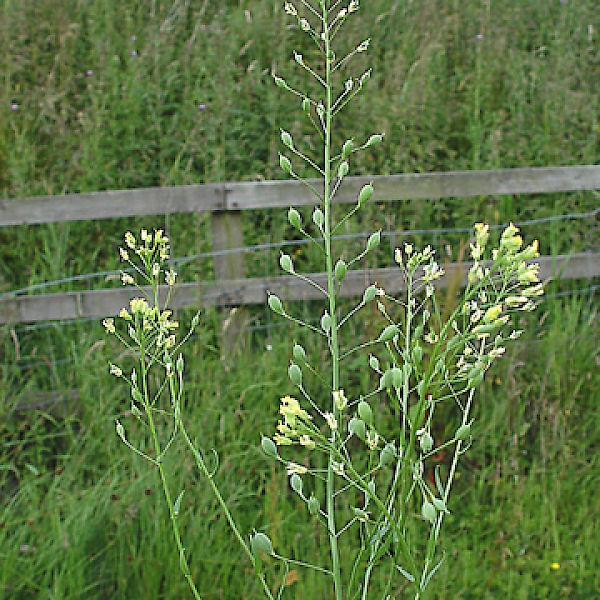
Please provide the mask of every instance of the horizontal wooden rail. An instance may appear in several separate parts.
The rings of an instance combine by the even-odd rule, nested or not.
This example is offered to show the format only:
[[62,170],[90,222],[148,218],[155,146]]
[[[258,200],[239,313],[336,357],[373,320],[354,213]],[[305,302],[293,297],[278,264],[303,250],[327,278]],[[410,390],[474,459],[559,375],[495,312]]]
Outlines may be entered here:
[[[116,315],[122,307],[127,306],[132,297],[139,296],[140,292],[130,287],[6,298],[0,301],[0,323],[97,318]],[[268,292],[275,293],[285,300],[315,300],[323,297],[316,288],[293,276],[277,276],[273,277],[250,278],[203,283],[182,283],[177,286],[171,298],[171,308],[200,308],[212,306],[223,307],[266,303]],[[567,279],[600,277],[600,253],[580,253],[569,256],[541,257],[536,260],[540,265],[540,275],[543,280],[551,278]],[[374,283],[382,287],[390,294],[398,294],[405,290],[405,282],[399,267],[348,271],[339,294],[344,297],[360,297],[367,286]],[[445,287],[459,276],[464,286],[469,263],[451,263],[444,266],[446,274],[439,282],[439,287]],[[326,273],[317,273],[309,276],[322,287],[326,287]]]
[[[0,200],[0,226],[8,226],[151,215],[213,211],[232,211],[308,205],[316,204],[315,198],[303,183],[293,180],[259,182],[219,183],[173,187],[124,190]],[[529,168],[357,177],[346,177],[334,201],[338,203],[352,203],[356,201],[360,187],[372,181],[375,187],[374,201],[391,201],[415,199],[537,193],[600,189],[600,165]],[[322,184],[319,180],[310,180],[318,188]]]

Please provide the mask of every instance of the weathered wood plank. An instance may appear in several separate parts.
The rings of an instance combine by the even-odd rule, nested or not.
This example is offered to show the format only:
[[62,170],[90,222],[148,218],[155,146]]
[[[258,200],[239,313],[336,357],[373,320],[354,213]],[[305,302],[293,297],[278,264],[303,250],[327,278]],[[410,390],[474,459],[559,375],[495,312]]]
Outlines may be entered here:
[[[224,210],[239,210],[309,205],[315,204],[315,198],[304,185],[296,181],[244,182],[126,190],[0,200],[0,226],[125,217]],[[600,189],[600,165],[528,168],[457,172],[408,174],[366,177],[347,177],[334,201],[340,203],[355,203],[360,187],[372,180],[375,186],[374,201],[392,201],[396,200],[534,193]],[[310,180],[318,188],[321,184],[319,180]]]
[[[141,294],[131,287],[121,288],[15,297],[0,301],[0,323],[30,322],[84,318],[99,318],[116,315],[123,306],[127,306],[131,298]],[[266,303],[268,292],[275,293],[285,300],[296,300],[305,301],[322,299],[323,295],[315,288],[293,276],[276,276],[201,283],[185,283],[177,285],[171,299],[172,308],[179,308],[219,306],[223,307]],[[541,257],[534,262],[540,262],[540,275],[543,280],[551,278],[567,279],[600,277],[600,253],[580,253],[569,256]],[[348,272],[340,292],[343,297],[360,297],[367,286],[374,282],[393,295],[405,291],[405,283],[398,267],[368,270],[357,270]],[[455,280],[457,273],[462,273],[462,284],[464,285],[469,264],[465,263],[444,265],[447,274],[438,282],[440,288]],[[323,272],[310,275],[322,287],[326,286],[326,276]],[[162,300],[166,290],[162,289]]]

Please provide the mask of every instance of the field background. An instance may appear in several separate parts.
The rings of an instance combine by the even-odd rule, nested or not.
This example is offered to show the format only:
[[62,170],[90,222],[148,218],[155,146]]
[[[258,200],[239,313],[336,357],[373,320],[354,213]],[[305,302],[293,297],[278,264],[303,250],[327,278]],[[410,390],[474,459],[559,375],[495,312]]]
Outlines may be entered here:
[[[289,25],[279,1],[191,1],[122,3],[66,0],[0,0],[0,186],[2,198],[197,183],[278,178],[279,127],[310,144],[297,101],[272,85],[272,71],[296,83],[292,49],[311,55],[303,35]],[[344,30],[339,54],[371,35],[373,49],[353,63],[353,74],[374,68],[367,92],[348,108],[336,134],[338,141],[385,131],[385,144],[353,160],[352,175],[597,163],[600,156],[600,15],[595,1],[498,0],[494,2],[364,0],[360,13]],[[129,392],[108,376],[107,362],[119,354],[96,321],[11,326],[2,330],[0,392],[0,599],[176,599],[188,597],[173,547],[156,475],[123,448],[114,432],[114,418],[126,418]],[[597,517],[600,481],[599,348],[597,281],[577,281],[567,284],[550,283],[544,304],[526,323],[529,332],[492,371],[479,397],[474,445],[460,471],[443,545],[448,557],[432,585],[431,598],[595,599],[600,588]],[[188,420],[203,445],[221,452],[219,479],[247,533],[254,527],[268,532],[280,552],[301,558],[308,551],[321,552],[326,535],[307,521],[282,472],[264,460],[257,449],[257,431],[272,433],[279,396],[291,392],[285,376],[292,341],[303,335],[259,309],[251,317],[243,351],[223,362],[219,346],[220,313],[207,310],[188,350]],[[164,227],[171,237],[183,280],[212,277],[207,216],[174,216],[3,228],[0,232],[0,293],[102,287],[118,267],[116,248],[127,229]],[[598,191],[561,194],[372,204],[349,231],[460,229],[484,219],[494,225],[585,213],[598,207]],[[172,453],[173,486],[186,485],[186,547],[205,599],[260,598],[213,502],[185,456]],[[540,237],[543,254],[599,249],[598,222],[593,218],[541,222],[523,228],[525,238]],[[284,212],[254,211],[245,215],[245,244],[271,244],[293,238]],[[434,243],[444,258],[455,258],[465,234],[443,232],[414,235],[416,243]],[[301,571],[287,598],[324,598],[328,590],[310,574]],[[277,247],[247,258],[248,274],[277,274]],[[20,410],[40,392],[56,392],[63,402],[49,410]],[[316,270],[315,257],[300,246],[295,250],[296,265]],[[356,323],[356,336],[378,326],[371,314]],[[369,376],[365,371],[346,391],[357,395]],[[307,306],[305,317],[314,319],[320,308]]]

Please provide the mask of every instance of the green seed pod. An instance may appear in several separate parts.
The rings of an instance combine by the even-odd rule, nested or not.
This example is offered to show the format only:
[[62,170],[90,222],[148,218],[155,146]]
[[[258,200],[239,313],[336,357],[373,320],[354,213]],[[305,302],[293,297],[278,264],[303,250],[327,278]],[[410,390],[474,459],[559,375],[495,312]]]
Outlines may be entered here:
[[415,329],[413,334],[413,338],[417,340],[421,339],[423,335],[423,327],[422,325],[418,325]]
[[377,288],[375,285],[371,285],[366,288],[364,293],[363,296],[363,303],[366,304],[370,303],[376,296],[377,294]]
[[432,501],[432,502],[434,506],[438,512],[442,512],[447,514],[451,514],[450,513],[447,508],[445,502],[441,499],[434,497],[433,496]]
[[293,273],[294,269],[292,260],[290,256],[286,254],[282,254],[279,261],[281,267],[285,272],[289,273]]
[[342,158],[346,158],[348,156],[353,152],[354,146],[353,141],[351,140],[347,140],[344,144],[342,150]]
[[323,213],[320,208],[316,207],[312,215],[313,221],[321,230],[324,222],[324,217]]
[[310,112],[311,106],[311,102],[309,98],[305,97],[302,101],[302,110],[307,113]]
[[337,174],[338,178],[342,179],[343,178],[348,174],[349,170],[349,166],[348,161],[343,160],[345,161],[341,162],[338,168],[338,172]]
[[261,441],[261,449],[266,456],[270,458],[275,458],[278,456],[276,444],[269,438],[265,436],[262,436]]
[[462,440],[463,441],[468,439],[471,435],[471,427],[470,423],[468,423],[460,426],[457,430],[455,434],[455,438],[458,440]]
[[379,467],[381,468],[391,463],[396,457],[396,450],[394,444],[389,443],[381,450],[379,460]]
[[397,367],[393,367],[393,368],[389,370],[391,381],[392,386],[396,388],[400,388],[404,382],[403,371]]
[[379,245],[381,240],[381,231],[377,231],[370,236],[367,243],[366,250],[367,252],[371,251]]
[[332,324],[332,320],[330,315],[326,312],[325,312],[323,316],[322,315],[320,323],[322,329],[327,332],[330,331]]
[[425,501],[422,506],[421,510],[421,514],[423,518],[433,524],[437,517],[437,511],[435,507],[431,502]]
[[300,494],[302,493],[303,485],[302,479],[301,478],[297,473],[293,473],[290,478],[290,485],[294,491]]
[[418,345],[415,345],[412,351],[412,356],[414,364],[416,365],[420,364],[423,355],[423,351],[420,345],[416,344]]
[[304,349],[301,345],[297,344],[295,344],[293,348],[293,355],[294,359],[301,363],[306,363],[307,357],[306,353]]
[[284,79],[281,78],[275,75],[273,75],[276,86],[282,88],[286,89],[288,87],[287,84]]
[[340,282],[343,280],[346,274],[347,270],[347,266],[346,262],[341,259],[339,259],[336,264],[335,266],[334,273],[336,279]]
[[288,369],[288,376],[292,383],[298,387],[302,387],[302,373],[300,367],[293,362]]
[[366,439],[366,429],[365,422],[361,419],[354,417],[349,420],[348,426],[348,431],[350,435],[356,435],[359,439],[364,440]]
[[472,389],[478,387],[482,382],[484,378],[484,373],[480,372],[478,375],[471,379],[468,379],[467,385],[467,389]]
[[359,193],[358,200],[358,206],[361,207],[370,199],[374,192],[374,188],[371,184],[367,184],[363,186]]
[[256,554],[260,551],[268,555],[273,555],[274,553],[273,547],[271,541],[268,536],[263,533],[259,532],[250,537],[250,545],[252,552]]
[[419,442],[420,444],[421,451],[426,454],[432,449],[434,442],[432,437],[429,432],[425,432],[420,438]]
[[373,415],[372,410],[369,404],[366,401],[362,400],[358,403],[357,412],[361,420],[365,423],[370,427],[374,426],[373,425]]
[[383,136],[380,134],[375,134],[370,137],[368,141],[366,142],[365,147],[367,147],[381,143],[383,140]]
[[291,162],[286,156],[282,155],[280,155],[279,160],[280,166],[283,171],[288,174],[292,174],[292,169]]
[[178,374],[182,374],[184,370],[185,362],[184,364],[184,359],[182,354],[180,354],[176,361],[176,370]]
[[369,356],[369,366],[375,371],[379,371],[380,365],[380,363],[376,356],[370,355]]
[[294,208],[290,208],[288,212],[288,220],[291,225],[298,230],[302,229],[302,220],[299,212]]
[[291,135],[287,131],[281,130],[281,139],[283,144],[287,147],[291,149],[293,147],[293,143]]
[[390,341],[399,333],[399,328],[393,324],[386,327],[382,332],[379,337],[377,341],[381,342],[385,342]]
[[320,502],[315,496],[311,495],[307,503],[308,510],[311,515],[315,516],[319,514],[320,508]]
[[277,314],[284,315],[284,310],[281,301],[277,295],[271,294],[268,298],[268,304],[271,309]]

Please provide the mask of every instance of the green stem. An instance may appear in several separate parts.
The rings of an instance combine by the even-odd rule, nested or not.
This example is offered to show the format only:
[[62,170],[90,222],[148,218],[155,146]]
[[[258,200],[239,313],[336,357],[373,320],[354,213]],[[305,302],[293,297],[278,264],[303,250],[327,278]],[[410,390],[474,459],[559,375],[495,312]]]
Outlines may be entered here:
[[[328,19],[329,17],[327,5],[323,2],[322,9],[323,34],[325,51],[325,89],[326,93],[325,108],[324,151],[324,240],[326,257],[327,283],[329,302],[329,311],[332,322],[331,328],[330,349],[332,360],[332,390],[337,391],[340,386],[338,325],[337,321],[336,290],[331,242],[332,235],[331,192],[331,140],[332,118],[331,61],[330,35]],[[331,437],[332,449],[329,455],[329,464],[326,487],[327,520],[331,554],[334,585],[335,600],[343,600],[339,546],[336,527],[335,498],[336,485],[333,464],[335,455],[334,448],[337,443],[336,431],[332,431]],[[335,419],[339,422],[339,412],[332,398],[332,409]]]

